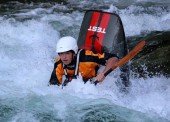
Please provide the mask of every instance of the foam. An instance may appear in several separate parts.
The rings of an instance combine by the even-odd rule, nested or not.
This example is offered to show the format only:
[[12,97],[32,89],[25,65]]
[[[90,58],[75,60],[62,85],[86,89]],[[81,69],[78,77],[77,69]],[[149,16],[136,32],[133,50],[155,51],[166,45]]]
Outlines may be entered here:
[[[60,37],[60,31],[73,27],[73,31],[75,31],[73,26],[80,26],[83,14],[79,12],[75,12],[67,14],[61,13],[50,13],[49,9],[36,9],[29,12],[15,15],[20,17],[31,16],[36,16],[40,13],[37,11],[43,11],[41,17],[21,22],[13,18],[6,19],[5,17],[0,17],[0,80],[0,98],[5,101],[3,104],[14,106],[20,110],[23,108],[31,112],[25,112],[21,111],[12,118],[12,120],[22,120],[26,116],[32,120],[37,122],[37,118],[34,118],[33,113],[41,113],[41,106],[44,105],[44,110],[48,112],[53,111],[61,120],[65,118],[67,114],[75,107],[76,107],[82,103],[81,105],[88,106],[91,101],[93,101],[93,105],[100,103],[101,104],[114,104],[145,113],[150,113],[170,119],[169,117],[170,109],[169,103],[170,99],[170,85],[169,80],[162,76],[145,79],[136,79],[131,77],[132,84],[129,92],[127,95],[121,92],[116,83],[119,71],[118,69],[106,77],[105,81],[100,85],[95,86],[89,83],[84,84],[81,79],[74,80],[63,89],[59,86],[47,86],[53,67],[53,63],[57,55],[55,52],[55,46],[57,41]],[[141,13],[135,15],[133,11],[143,10],[144,8],[136,6],[131,6],[125,9],[119,9],[112,5],[108,11],[116,11],[120,13],[125,29],[126,35],[129,36],[139,35],[143,32],[159,30],[164,31],[169,29],[169,13],[164,10],[160,16],[155,14]],[[33,108],[38,104],[40,108]],[[82,15],[75,20],[74,20],[78,15]],[[15,104],[9,101],[15,101]]]
[[136,6],[132,5],[124,9],[119,9],[116,7],[112,5],[109,6],[111,7],[107,10],[106,11],[110,12],[114,12],[118,13],[122,20],[124,27],[126,36],[132,36],[139,35],[143,33],[148,33],[152,31],[166,31],[170,30],[170,27],[168,26],[166,26],[170,24],[169,14],[168,9],[166,10],[165,8],[165,10],[160,7],[151,7],[147,8],[140,6]]

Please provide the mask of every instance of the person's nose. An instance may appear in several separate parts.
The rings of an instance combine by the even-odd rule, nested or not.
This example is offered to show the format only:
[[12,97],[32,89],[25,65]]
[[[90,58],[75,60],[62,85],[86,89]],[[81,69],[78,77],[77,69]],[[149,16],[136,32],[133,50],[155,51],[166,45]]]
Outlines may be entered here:
[[63,54],[63,58],[65,59],[66,58],[66,54]]

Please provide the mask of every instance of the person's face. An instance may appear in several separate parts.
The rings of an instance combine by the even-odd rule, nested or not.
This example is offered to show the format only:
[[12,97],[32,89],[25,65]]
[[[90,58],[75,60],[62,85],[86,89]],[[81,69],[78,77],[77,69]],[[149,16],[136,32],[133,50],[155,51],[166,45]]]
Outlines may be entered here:
[[70,51],[66,52],[59,53],[59,57],[60,56],[62,63],[63,61],[63,64],[67,65],[71,63],[73,59],[73,53]]

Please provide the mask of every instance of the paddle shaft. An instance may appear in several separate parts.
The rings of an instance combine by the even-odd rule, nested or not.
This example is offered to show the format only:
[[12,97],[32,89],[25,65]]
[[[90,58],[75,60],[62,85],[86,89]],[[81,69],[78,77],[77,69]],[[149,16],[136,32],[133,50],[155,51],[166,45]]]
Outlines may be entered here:
[[[136,54],[140,52],[145,45],[145,41],[142,41],[134,47],[126,56],[121,59],[111,68],[106,72],[104,74],[105,77],[115,69],[120,66],[126,63],[133,58]],[[96,85],[98,83],[97,79],[94,83]]]

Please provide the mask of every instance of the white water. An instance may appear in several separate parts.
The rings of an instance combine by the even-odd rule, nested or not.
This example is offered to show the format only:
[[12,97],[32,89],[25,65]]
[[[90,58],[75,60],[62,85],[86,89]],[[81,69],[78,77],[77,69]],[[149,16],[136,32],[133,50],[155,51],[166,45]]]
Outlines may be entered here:
[[[81,81],[81,78],[72,82],[66,87],[63,89],[57,86],[47,86],[53,67],[53,62],[57,56],[55,52],[55,46],[57,41],[61,35],[74,34],[74,38],[78,36],[77,29],[80,25],[84,14],[77,11],[70,13],[59,13],[53,12],[53,9],[58,8],[65,10],[67,6],[57,4],[47,9],[36,8],[25,12],[14,13],[16,18],[21,18],[27,16],[31,16],[33,19],[21,22],[16,20],[15,18],[7,18],[3,16],[0,16],[0,91],[0,104],[9,106],[14,109],[14,113],[9,114],[8,121],[12,122],[23,121],[37,122],[41,120],[41,116],[49,117],[50,114],[53,118],[53,119],[78,121],[88,107],[92,108],[98,105],[110,105],[114,107],[118,106],[125,107],[123,111],[129,110],[133,110],[145,113],[145,116],[149,116],[154,118],[158,121],[160,120],[155,117],[161,117],[168,119],[170,122],[170,80],[163,76],[144,79],[136,79],[132,77],[130,79],[132,83],[128,94],[121,93],[115,82],[117,78],[118,69],[110,75],[109,75],[102,84],[95,87],[89,83],[84,85]],[[110,5],[109,12],[115,11],[119,13],[122,19],[126,35],[129,36],[139,35],[143,32],[148,32],[157,30],[162,31],[170,30],[170,14],[166,11],[162,11],[161,15],[159,12],[160,8],[149,8],[156,10],[154,14],[150,14],[142,12],[144,8],[136,6],[130,6],[125,9],[119,9],[113,5]],[[124,120],[135,121],[142,121],[142,118],[136,115],[135,116],[131,115],[131,118],[125,117]],[[137,15],[135,11],[140,11]],[[65,33],[60,33],[63,29]],[[136,116],[138,120],[134,120]],[[119,115],[122,117],[126,115]],[[35,15],[37,18],[33,18]]]

